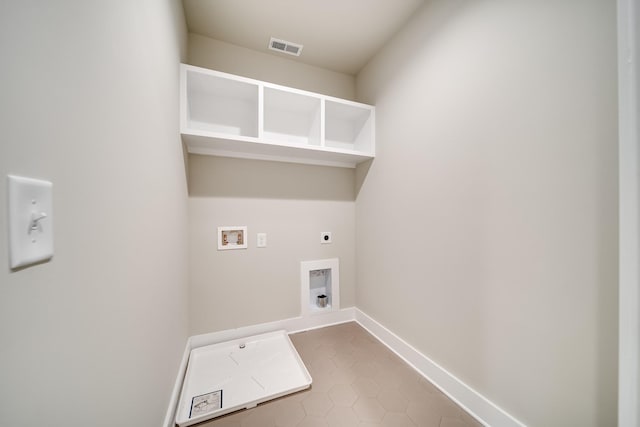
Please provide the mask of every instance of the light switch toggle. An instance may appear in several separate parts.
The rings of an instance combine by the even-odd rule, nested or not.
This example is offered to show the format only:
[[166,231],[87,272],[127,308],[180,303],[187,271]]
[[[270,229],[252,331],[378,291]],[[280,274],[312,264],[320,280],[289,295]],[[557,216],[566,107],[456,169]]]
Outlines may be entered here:
[[40,214],[33,213],[32,216],[30,225],[29,234],[34,231],[42,231],[42,227],[40,223],[41,220],[47,218],[47,214],[45,212],[41,212]]

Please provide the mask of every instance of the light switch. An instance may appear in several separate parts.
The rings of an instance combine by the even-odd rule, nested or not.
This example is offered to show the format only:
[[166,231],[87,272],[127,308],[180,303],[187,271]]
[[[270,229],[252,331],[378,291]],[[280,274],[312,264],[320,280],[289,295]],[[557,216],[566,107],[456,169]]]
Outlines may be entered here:
[[257,247],[259,248],[263,248],[267,246],[267,234],[265,233],[258,233],[257,236]]
[[10,267],[14,269],[50,259],[53,255],[53,224],[52,201],[52,183],[47,181],[9,175],[8,182],[9,230],[10,258]]

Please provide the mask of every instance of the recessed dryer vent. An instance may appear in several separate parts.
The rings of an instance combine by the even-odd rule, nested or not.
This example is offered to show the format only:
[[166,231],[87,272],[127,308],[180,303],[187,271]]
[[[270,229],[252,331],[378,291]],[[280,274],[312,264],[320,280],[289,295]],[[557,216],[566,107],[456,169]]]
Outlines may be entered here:
[[296,56],[300,56],[301,52],[304,46],[302,45],[271,37],[269,44],[269,49],[274,50],[291,55]]

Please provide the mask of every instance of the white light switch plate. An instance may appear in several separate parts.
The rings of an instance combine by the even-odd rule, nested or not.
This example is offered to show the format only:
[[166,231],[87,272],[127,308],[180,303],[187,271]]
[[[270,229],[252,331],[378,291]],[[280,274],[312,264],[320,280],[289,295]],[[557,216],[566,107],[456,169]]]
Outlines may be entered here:
[[53,224],[52,201],[52,183],[47,181],[9,175],[8,182],[9,230],[10,258],[10,267],[14,269],[50,259],[53,255]]
[[267,234],[265,233],[257,233],[257,247],[259,248],[263,248],[267,246]]

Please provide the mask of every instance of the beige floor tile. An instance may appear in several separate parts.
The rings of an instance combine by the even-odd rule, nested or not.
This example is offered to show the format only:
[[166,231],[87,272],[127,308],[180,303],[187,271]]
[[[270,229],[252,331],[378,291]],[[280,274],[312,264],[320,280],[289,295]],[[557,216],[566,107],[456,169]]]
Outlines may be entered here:
[[303,408],[301,403],[299,401],[282,399],[278,404],[275,419],[275,423],[277,427],[295,427],[306,417],[306,413]]
[[372,398],[360,397],[355,403],[353,407],[356,414],[361,421],[374,422],[380,422],[384,416],[386,412],[380,403],[376,398]]
[[317,338],[317,334],[313,331],[307,331],[299,333],[290,335],[292,341],[298,350],[299,352],[301,348],[307,348],[311,350],[317,348],[320,344]]
[[461,416],[461,417],[469,427],[485,427],[481,423],[471,416],[465,412],[463,412]]
[[408,380],[402,383],[398,386],[398,390],[410,401],[423,401],[428,398],[430,394],[440,393],[434,386],[427,387],[425,383],[419,380],[414,379],[412,380]]
[[368,426],[405,427],[481,427],[479,423],[355,322],[343,324],[304,332],[291,335],[291,339],[313,378],[312,388],[268,402],[249,410],[244,410],[200,424],[196,427],[364,427]]
[[313,382],[311,387],[311,391],[316,392],[322,392],[327,393],[330,389],[335,383],[329,375],[315,375],[311,374],[313,379]]
[[437,412],[443,417],[460,418],[463,412],[457,405],[448,398],[442,394],[438,395],[430,395],[427,405],[433,412]]
[[349,407],[353,405],[358,398],[357,394],[354,390],[351,385],[347,384],[336,384],[330,389],[328,393],[329,397],[336,406],[345,406]]
[[354,389],[360,396],[367,397],[375,397],[379,394],[380,389],[379,385],[372,378],[364,377],[359,377],[354,381],[352,385]]
[[383,418],[381,425],[387,427],[415,427],[415,425],[408,416],[405,412],[387,412]]
[[241,427],[276,427],[275,415],[272,411],[265,410],[264,406],[259,406],[247,412],[247,416],[241,419],[240,423]]
[[406,411],[409,402],[398,390],[390,389],[382,389],[378,395],[377,398],[381,405],[389,412],[402,412]]
[[361,360],[355,362],[351,368],[356,375],[363,377],[375,378],[380,369],[380,367],[378,363],[372,360],[363,361]]
[[325,417],[328,423],[332,427],[351,427],[359,425],[360,421],[354,411],[352,407],[338,406],[334,406]]
[[331,408],[333,404],[326,393],[314,392],[310,392],[302,401],[302,405],[307,415],[322,417],[324,417]]
[[326,378],[333,384],[352,384],[358,377],[356,373],[354,372],[352,368],[337,368],[329,374]]
[[340,348],[332,358],[333,361],[338,368],[349,368],[353,366],[357,359],[355,355],[351,352],[349,352],[341,348]]
[[321,345],[314,349],[313,359],[314,358],[330,359],[333,358],[336,354],[336,348],[332,345],[325,344],[321,344]]
[[311,388],[309,388],[283,397],[278,399],[279,402],[281,400],[301,402],[306,396],[306,394],[310,393],[312,391]]
[[439,427],[468,427],[469,425],[463,421],[464,420],[458,418],[442,417]]
[[407,408],[406,412],[409,417],[416,426],[421,427],[439,427],[440,420],[442,417],[442,415],[438,413],[433,411],[429,406],[423,403],[414,402],[410,402]]
[[302,420],[300,424],[298,424],[298,427],[329,427],[329,425],[325,417],[309,416],[307,416]]
[[420,385],[423,389],[429,393],[433,393],[438,394],[442,392],[430,382],[426,379],[420,376],[418,379],[418,381]]
[[310,360],[304,361],[307,368],[312,376],[317,375],[321,376],[330,374],[337,369],[335,363],[329,358],[318,358],[314,357]]
[[379,384],[382,389],[395,389],[399,388],[401,384],[407,380],[400,374],[399,370],[386,367],[387,366],[381,366],[374,376],[374,380]]

